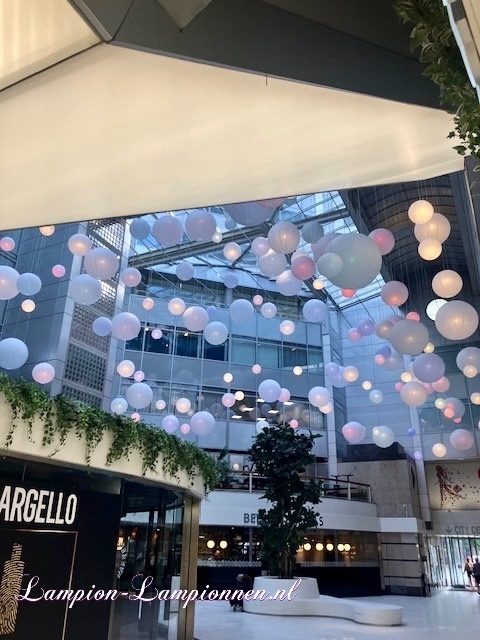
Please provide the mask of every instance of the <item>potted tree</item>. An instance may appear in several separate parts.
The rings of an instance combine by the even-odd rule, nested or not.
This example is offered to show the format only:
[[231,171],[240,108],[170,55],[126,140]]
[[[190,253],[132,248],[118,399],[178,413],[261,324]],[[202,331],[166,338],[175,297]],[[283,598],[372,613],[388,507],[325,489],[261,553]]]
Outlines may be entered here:
[[259,434],[249,451],[249,455],[258,473],[266,477],[266,488],[262,498],[268,500],[271,505],[269,509],[261,508],[258,514],[258,525],[263,538],[260,556],[266,562],[270,576],[274,576],[289,581],[284,585],[288,591],[288,584],[294,584],[293,576],[296,564],[295,555],[308,529],[317,527],[318,514],[313,506],[321,502],[322,482],[315,480],[306,480],[300,475],[305,473],[307,466],[315,461],[312,449],[316,438],[321,436],[310,433],[298,433],[286,423],[278,427],[265,428]]

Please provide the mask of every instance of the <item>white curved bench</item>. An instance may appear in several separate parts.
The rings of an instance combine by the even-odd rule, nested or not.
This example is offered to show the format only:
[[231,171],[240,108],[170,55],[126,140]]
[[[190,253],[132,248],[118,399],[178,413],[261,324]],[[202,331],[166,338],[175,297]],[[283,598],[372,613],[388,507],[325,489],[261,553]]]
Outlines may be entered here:
[[278,590],[284,590],[287,594],[290,587],[294,584],[296,579],[288,581],[264,576],[255,579],[253,588],[254,592],[265,592],[266,598],[262,600],[258,599],[244,600],[244,612],[269,615],[300,616],[313,616],[336,617],[350,619],[358,623],[381,626],[393,626],[402,624],[403,607],[395,605],[338,598],[319,594],[317,583],[315,578],[304,578],[296,590],[292,592],[291,599],[269,599],[274,597]]

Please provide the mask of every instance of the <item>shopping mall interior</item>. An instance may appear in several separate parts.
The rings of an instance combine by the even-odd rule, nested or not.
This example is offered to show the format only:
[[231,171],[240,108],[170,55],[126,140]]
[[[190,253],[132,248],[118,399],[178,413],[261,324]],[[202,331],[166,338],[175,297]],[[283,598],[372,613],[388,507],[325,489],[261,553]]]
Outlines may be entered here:
[[[455,124],[409,42],[411,25],[402,23],[391,2],[375,0],[368,11],[347,0],[334,9],[308,0],[128,0],[116,1],[18,0],[0,10],[4,55],[0,67],[0,127],[4,159],[0,171],[0,391],[2,580],[25,589],[25,575],[38,575],[43,588],[115,588],[127,595],[139,590],[139,576],[152,576],[152,589],[230,589],[239,573],[255,578],[267,575],[258,520],[266,484],[248,453],[259,433],[287,426],[298,434],[315,434],[314,459],[303,476],[323,483],[315,528],[305,530],[295,558],[297,575],[316,580],[321,595],[358,602],[399,604],[405,610],[401,628],[365,627],[351,620],[232,613],[227,603],[142,602],[129,597],[110,603],[18,602],[0,611],[0,636],[50,638],[209,640],[243,637],[283,638],[302,627],[306,638],[372,638],[383,635],[457,637],[480,600],[464,568],[466,559],[480,555],[480,155],[456,148],[449,134]],[[480,13],[471,0],[456,0],[440,7],[473,95],[480,96]]]

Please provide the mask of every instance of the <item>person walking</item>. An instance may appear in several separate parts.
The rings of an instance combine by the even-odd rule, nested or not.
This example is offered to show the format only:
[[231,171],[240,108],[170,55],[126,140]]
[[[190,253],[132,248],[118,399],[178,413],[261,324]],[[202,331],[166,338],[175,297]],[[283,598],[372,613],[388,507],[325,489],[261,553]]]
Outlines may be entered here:
[[464,572],[467,576],[468,586],[475,588],[475,580],[473,574],[473,567],[474,565],[473,560],[471,557],[467,557],[466,560],[464,568]]
[[473,566],[473,577],[474,577],[478,593],[479,593],[480,596],[480,563],[478,559],[478,557],[476,557]]

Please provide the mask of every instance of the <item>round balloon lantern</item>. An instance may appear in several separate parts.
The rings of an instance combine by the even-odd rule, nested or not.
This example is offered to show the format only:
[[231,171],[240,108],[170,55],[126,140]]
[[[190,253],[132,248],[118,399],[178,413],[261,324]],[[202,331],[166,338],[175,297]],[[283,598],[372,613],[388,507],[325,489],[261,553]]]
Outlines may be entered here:
[[188,262],[184,261],[179,263],[176,268],[176,274],[179,280],[188,281],[192,279],[194,275],[194,269],[192,265]]
[[258,266],[262,274],[268,278],[275,277],[281,274],[286,268],[288,264],[285,255],[276,252],[271,249],[265,254],[259,257],[258,260]]
[[55,375],[55,369],[51,364],[46,362],[42,362],[34,366],[32,370],[32,376],[33,380],[40,384],[48,384],[54,379]]
[[455,429],[450,435],[450,442],[453,447],[458,450],[463,451],[468,450],[473,447],[474,443],[474,437],[472,432],[464,429]]
[[135,287],[139,285],[141,281],[142,277],[141,272],[137,269],[133,267],[129,267],[122,272],[120,276],[120,280],[125,284],[125,286],[131,287]]
[[438,458],[442,458],[446,456],[447,451],[446,447],[441,443],[435,443],[432,447],[432,452],[434,456]]
[[443,215],[435,211],[429,221],[423,224],[415,224],[414,231],[415,236],[419,243],[428,239],[433,239],[441,243],[445,242],[448,238],[451,230],[451,226],[447,218]]
[[303,285],[303,281],[295,278],[291,270],[287,269],[276,277],[276,285],[279,292],[280,293],[285,296],[294,296],[298,294],[301,290]]
[[197,306],[192,306],[185,310],[182,316],[183,321],[185,328],[191,331],[200,331],[204,330],[209,323],[210,318],[207,312],[203,307]]
[[308,394],[308,399],[310,403],[314,406],[319,408],[323,406],[327,405],[330,400],[330,394],[328,390],[324,387],[316,386],[311,388]]
[[319,222],[315,221],[308,222],[302,227],[301,234],[305,242],[313,244],[319,240],[324,236],[324,230],[322,226]]
[[442,247],[441,243],[437,240],[430,238],[422,241],[418,246],[418,252],[421,258],[427,261],[431,261],[434,260],[440,256],[442,252]]
[[393,325],[392,323],[385,319],[378,322],[375,326],[375,334],[379,337],[384,339],[388,339]]
[[279,402],[288,402],[290,399],[291,395],[289,390],[285,388],[281,388],[280,393],[278,399]]
[[146,297],[142,302],[142,305],[144,309],[148,311],[149,310],[153,309],[155,305],[154,299]]
[[185,312],[186,306],[185,302],[180,298],[172,298],[168,303],[167,307],[169,312],[173,315],[178,316],[176,315],[181,315]]
[[126,393],[126,398],[130,406],[136,409],[142,409],[147,407],[151,402],[153,398],[153,391],[147,384],[142,382],[138,382],[133,384],[127,388]]
[[294,277],[300,280],[304,281],[310,279],[315,273],[315,264],[311,257],[305,256],[301,256],[292,261],[291,266],[291,270]]
[[311,248],[315,262],[319,260],[318,259],[326,253],[330,251],[329,247],[332,241],[336,238],[340,236],[340,234],[335,232],[326,235],[316,242],[311,245]]
[[390,427],[386,426],[377,426],[372,429],[372,438],[374,443],[378,446],[382,448],[386,448],[390,447],[393,443],[395,439],[395,435],[393,431]]
[[328,313],[328,309],[326,304],[322,301],[317,299],[311,299],[306,302],[303,307],[302,312],[304,317],[308,322],[312,322],[316,323],[323,322],[326,318]]
[[240,203],[223,206],[225,210],[232,219],[239,224],[246,226],[258,225],[270,218],[275,210],[276,206],[271,206],[267,207],[263,206],[258,202],[249,202],[245,203]]
[[119,261],[117,256],[110,249],[102,247],[97,247],[87,253],[84,258],[84,267],[87,274],[99,280],[107,280],[114,277],[118,270],[119,266]]
[[469,337],[477,330],[479,319],[475,308],[466,302],[454,300],[446,303],[438,309],[435,319],[435,325],[439,333],[444,337],[448,339],[457,341],[465,339]]
[[112,330],[112,323],[110,319],[102,316],[95,319],[92,324],[92,329],[95,334],[99,336],[104,337],[111,334]]
[[345,367],[344,368],[342,375],[345,381],[350,382],[350,383],[354,382],[358,379],[359,375],[359,371],[358,370],[355,366],[350,365]]
[[374,404],[380,404],[383,400],[383,394],[380,390],[376,389],[372,389],[374,390],[370,391],[369,396],[370,401]]
[[389,357],[385,359],[385,361],[382,366],[383,369],[390,372],[396,371],[403,368],[403,359],[402,355],[395,351],[392,351],[392,353]]
[[17,282],[20,276],[20,274],[13,268],[6,265],[0,265],[0,300],[9,300],[13,298],[18,295],[19,291],[17,287]]
[[277,308],[275,304],[268,302],[263,304],[261,308],[261,312],[262,316],[268,319],[274,318],[277,313]]
[[300,233],[297,227],[293,223],[286,221],[280,221],[272,226],[269,231],[267,237],[270,247],[276,252],[282,254],[289,254],[295,252],[300,240]]
[[295,330],[296,327],[294,322],[289,320],[285,320],[280,323],[279,328],[280,332],[284,335],[288,336],[293,334]]
[[124,414],[125,412],[128,408],[128,404],[126,400],[122,397],[117,397],[112,400],[110,406],[111,411],[115,414],[120,415]]
[[433,389],[438,393],[443,393],[447,391],[450,387],[450,383],[448,379],[444,376],[442,376],[438,381],[434,381],[432,384]]
[[236,402],[236,399],[233,393],[224,393],[221,399],[221,402],[224,407],[230,408],[234,406]]
[[231,319],[234,323],[245,323],[253,320],[254,316],[254,308],[251,302],[245,299],[238,299],[233,302],[230,306],[229,310],[229,314]]
[[320,274],[331,280],[336,276],[341,273],[344,265],[341,257],[336,254],[331,252],[327,252],[318,258],[317,263],[317,268]]
[[401,282],[393,280],[388,282],[382,287],[381,298],[384,303],[391,306],[400,306],[405,303],[408,298],[409,294],[408,288]]
[[191,408],[191,403],[189,399],[187,398],[180,398],[176,401],[175,405],[176,409],[179,413],[187,413]]
[[418,200],[411,204],[408,210],[408,216],[411,221],[415,224],[424,224],[428,222],[432,218],[434,213],[434,209],[432,205],[428,201],[424,200]]
[[184,231],[181,221],[176,217],[168,215],[161,215],[154,223],[152,229],[152,234],[157,242],[164,247],[176,246],[181,243]]
[[270,246],[269,246],[267,238],[263,237],[256,237],[252,242],[251,246],[251,250],[255,255],[259,256],[263,256],[267,254],[270,250]]
[[194,210],[190,212],[185,221],[185,231],[190,240],[194,241],[207,242],[211,240],[216,231],[216,220],[212,213],[205,210]]
[[52,273],[56,278],[60,278],[64,276],[66,272],[66,270],[64,266],[60,264],[59,264],[52,266]]
[[257,364],[254,364],[252,367],[252,372],[256,375],[260,374],[262,370],[262,369],[261,365]]
[[191,429],[196,435],[203,436],[210,434],[214,430],[215,426],[215,420],[214,416],[210,413],[206,411],[199,411],[201,412],[194,413],[190,421],[190,425]]
[[356,342],[362,339],[362,335],[358,330],[357,328],[352,328],[348,330],[347,334],[347,338],[352,342]]
[[224,324],[220,322],[215,321],[208,324],[207,325],[204,330],[204,334],[205,341],[212,345],[219,345],[225,343],[228,337],[228,329]]
[[338,375],[339,371],[339,365],[335,363],[331,362],[325,366],[325,371],[326,375],[330,377]]
[[416,381],[412,381],[405,384],[402,388],[400,392],[401,399],[406,405],[415,407],[423,404],[427,399],[428,394],[427,391],[422,383]]
[[223,277],[223,281],[226,288],[233,289],[238,286],[239,282],[237,275],[234,273],[228,273]]
[[73,278],[70,282],[68,292],[71,297],[77,304],[86,306],[94,304],[100,300],[102,293],[101,283],[96,279],[87,274],[82,274]]
[[[129,312],[122,312],[115,315],[112,319],[112,336],[117,339],[122,340],[131,340],[135,338],[140,334],[141,326],[139,319],[133,314]],[[139,406],[134,408],[140,408]]]
[[463,281],[460,275],[455,271],[447,269],[439,272],[432,278],[432,288],[436,295],[437,295],[441,298],[447,299],[456,296],[462,289],[463,285]]
[[393,234],[388,230],[383,228],[379,228],[372,231],[369,235],[370,239],[372,239],[380,251],[381,255],[386,255],[391,252],[395,244],[395,240]]
[[228,260],[236,261],[241,255],[242,251],[240,246],[235,242],[229,242],[225,244],[223,251],[224,257]]
[[174,415],[171,414],[166,416],[162,419],[162,427],[165,432],[172,434],[177,430],[179,426],[179,422],[178,418]]
[[362,320],[357,326],[357,329],[359,333],[363,336],[370,336],[374,334],[375,330],[375,325],[372,320],[368,319],[364,319],[366,320]]
[[132,220],[130,224],[130,233],[133,238],[139,240],[145,240],[150,234],[151,230],[150,225],[148,221],[142,218],[137,218]]
[[0,247],[3,251],[8,252],[12,251],[15,247],[15,242],[12,238],[8,236],[4,236],[4,237],[0,239]]
[[458,367],[463,372],[465,368],[470,365],[475,367],[480,372],[480,348],[476,347],[466,347],[459,352],[456,358],[456,363]]
[[390,340],[391,344],[396,351],[405,355],[415,355],[419,354],[423,351],[429,340],[429,336],[427,328],[421,322],[410,320],[403,320],[394,325],[390,333]]
[[418,356],[413,363],[413,373],[421,382],[432,383],[441,379],[445,372],[445,363],[441,357],[434,353],[429,354],[425,353]]
[[127,378],[133,376],[135,369],[135,365],[132,361],[128,360],[122,360],[117,366],[117,372],[121,377],[125,377]]
[[268,379],[261,382],[258,388],[259,397],[260,397],[266,402],[274,402],[278,400],[281,391],[281,387],[279,383],[272,379]]
[[329,278],[333,284],[341,288],[358,290],[368,285],[379,274],[382,263],[382,257],[378,248],[374,241],[370,238],[358,233],[341,234],[332,241],[329,250],[333,253],[341,258],[343,266],[339,274]]
[[358,422],[352,421],[345,424],[342,428],[342,433],[346,440],[351,444],[357,444],[363,441],[366,434],[366,430],[364,426]]
[[20,293],[27,296],[31,296],[34,295],[40,291],[42,287],[42,281],[36,274],[32,273],[23,273],[18,277],[16,285]]
[[67,244],[70,251],[73,255],[81,256],[85,256],[92,248],[92,242],[89,237],[84,234],[78,233],[80,234],[75,234],[70,237]]

